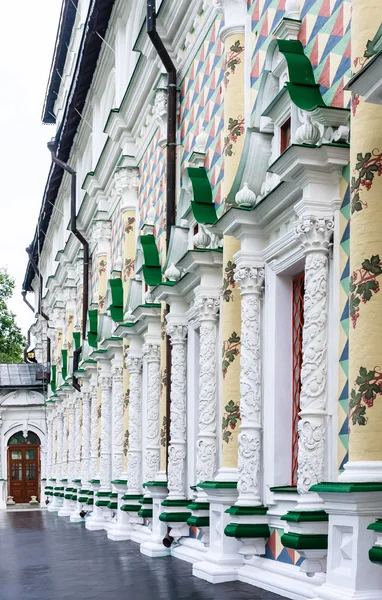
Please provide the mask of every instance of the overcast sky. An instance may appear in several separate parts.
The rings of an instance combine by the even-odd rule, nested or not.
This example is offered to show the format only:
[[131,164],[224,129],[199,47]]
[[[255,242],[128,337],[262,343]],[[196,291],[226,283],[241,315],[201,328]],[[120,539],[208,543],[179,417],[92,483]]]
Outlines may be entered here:
[[11,2],[0,1],[0,20],[2,24],[2,32],[0,38],[0,108],[1,154],[0,167],[1,179],[0,216],[0,266],[7,266],[10,273],[16,280],[16,291],[10,303],[10,307],[17,317],[17,322],[25,334],[33,319],[33,314],[23,302],[20,292],[27,264],[27,256],[25,249],[32,241],[50,163],[46,142],[55,134],[54,126],[42,125],[41,115],[53,52],[62,0],[19,0]]

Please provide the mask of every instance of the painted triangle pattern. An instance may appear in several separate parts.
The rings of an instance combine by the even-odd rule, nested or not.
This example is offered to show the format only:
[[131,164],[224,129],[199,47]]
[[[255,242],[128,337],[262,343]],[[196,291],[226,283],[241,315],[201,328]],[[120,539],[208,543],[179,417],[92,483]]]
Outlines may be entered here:
[[223,102],[223,87],[224,71],[223,67],[224,53],[223,45],[219,38],[222,21],[220,16],[215,19],[211,28],[196,55],[185,77],[180,85],[180,116],[181,156],[181,172],[183,176],[185,166],[189,163],[197,135],[203,130],[208,136],[206,147],[206,167],[213,191],[213,198],[218,208],[222,202],[221,186],[223,178],[223,131],[224,125]]
[[283,546],[281,542],[281,537],[285,531],[282,529],[274,528],[270,528],[271,535],[266,544],[266,549],[265,558],[276,561],[291,565],[295,565],[300,566],[303,560],[299,553],[291,549],[288,549]]
[[156,241],[159,252],[162,253],[164,236],[162,234],[165,229],[164,195],[165,185],[165,150],[159,145],[160,135],[159,129],[157,129],[152,138],[139,164],[139,175],[140,179],[139,194],[139,206],[140,222],[139,227],[141,228],[146,218],[147,212],[153,206],[155,210],[155,216],[154,220]]
[[112,214],[111,221],[111,271],[115,268],[116,264],[121,257],[122,249],[123,227],[123,221],[121,211],[118,205]]
[[[323,98],[328,105],[340,107],[350,107],[350,93],[343,91],[344,86],[350,78],[351,61],[350,56],[350,30],[351,4],[350,0],[302,0],[300,6],[300,16],[302,23],[299,38],[305,48],[305,52],[312,62],[316,80],[320,85]],[[284,14],[285,8],[285,0],[248,0],[248,11],[251,21],[253,37],[252,48],[251,76],[252,100],[255,107],[258,88],[268,46],[273,37],[272,32]]]

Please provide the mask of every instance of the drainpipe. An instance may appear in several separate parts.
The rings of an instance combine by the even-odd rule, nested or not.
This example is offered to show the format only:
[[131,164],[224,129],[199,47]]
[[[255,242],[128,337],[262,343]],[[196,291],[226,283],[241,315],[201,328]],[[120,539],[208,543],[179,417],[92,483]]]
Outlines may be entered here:
[[[176,201],[176,112],[177,90],[177,73],[176,68],[156,29],[156,0],[147,0],[147,32],[151,41],[157,52],[160,59],[168,74],[167,93],[168,108],[167,123],[167,150],[166,173],[166,246],[168,250],[170,240],[171,228],[175,223]],[[166,337],[166,413],[167,417],[166,450],[167,458],[166,463],[168,467],[168,452],[170,436],[170,407],[171,401],[170,397],[171,387],[171,346],[168,334]],[[167,305],[167,313],[169,308]]]
[[[51,154],[52,162],[60,167],[71,176],[71,212],[69,229],[79,241],[83,248],[83,295],[82,318],[82,339],[84,344],[86,334],[88,301],[89,287],[88,289],[89,275],[89,243],[77,228],[76,190],[76,171],[71,168],[68,164],[60,160],[56,155],[56,142],[48,142],[48,148]],[[78,369],[79,357],[83,346],[81,346],[73,352],[73,372]],[[81,391],[77,378],[73,377],[73,386],[77,391]]]
[[[33,257],[33,252],[31,247],[25,248],[29,258],[29,261],[36,275],[39,279],[39,285],[38,308],[38,313],[47,321],[49,321],[49,317],[44,312],[42,309],[42,299],[43,281],[43,277]],[[22,292],[24,298],[24,302],[29,306],[31,306],[24,296],[27,292]],[[33,312],[35,310],[32,308]]]
[[[50,363],[51,359],[51,341],[49,337],[47,335],[47,363],[51,364]],[[30,308],[33,313],[35,313],[35,309],[34,308],[29,302],[26,298],[27,291],[23,290],[22,289],[21,295],[22,293],[23,300],[28,307]],[[28,344],[24,350],[24,362],[28,362],[27,357],[27,353],[26,351],[30,344],[30,329],[28,329],[27,337],[28,343]],[[47,317],[44,313],[40,312],[45,319]]]

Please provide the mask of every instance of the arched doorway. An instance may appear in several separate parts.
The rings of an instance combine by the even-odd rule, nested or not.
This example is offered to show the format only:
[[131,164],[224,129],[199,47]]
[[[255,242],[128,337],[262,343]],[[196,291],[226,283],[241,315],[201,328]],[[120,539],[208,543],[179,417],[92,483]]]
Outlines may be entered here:
[[40,439],[34,432],[28,432],[26,438],[21,430],[10,437],[8,444],[8,492],[13,498],[16,503],[28,503],[33,495],[39,500],[40,455]]

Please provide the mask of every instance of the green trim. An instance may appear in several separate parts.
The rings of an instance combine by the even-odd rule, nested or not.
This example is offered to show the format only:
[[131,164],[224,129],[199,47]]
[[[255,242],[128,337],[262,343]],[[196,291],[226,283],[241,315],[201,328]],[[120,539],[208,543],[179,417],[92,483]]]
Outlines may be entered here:
[[142,496],[140,495],[128,494],[126,494],[122,496],[122,500],[141,500]]
[[77,351],[80,348],[81,344],[81,332],[73,332],[73,336],[74,346]]
[[308,111],[312,111],[319,107],[328,107],[323,100],[320,90],[320,86],[315,81],[312,65],[308,57],[304,53],[304,48],[302,44],[299,40],[277,40],[277,44],[280,52],[284,55],[287,63],[289,75],[289,80],[286,84],[291,100],[298,108]]
[[205,167],[187,167],[186,170],[192,185],[193,194],[193,198],[191,202],[191,207],[193,215],[197,222],[203,224],[214,224],[218,219],[213,199],[211,186]]
[[373,546],[369,551],[369,560],[374,563],[378,564],[382,564],[382,547],[380,546]]
[[93,348],[97,348],[98,328],[98,311],[99,310],[95,309],[88,310],[89,326],[89,330],[87,334],[88,344]]
[[167,487],[167,481],[151,481],[143,484],[143,487],[155,486],[156,487]]
[[271,487],[270,490],[271,492],[278,493],[287,493],[289,494],[294,493],[298,493],[297,490],[297,486],[277,486],[275,487]]
[[110,497],[111,495],[111,493],[109,492],[103,492],[99,491],[96,493],[96,497]]
[[118,508],[118,503],[116,502],[109,502],[107,505],[109,509],[113,510],[117,510]]
[[126,484],[127,486],[127,480],[112,480],[111,483],[112,484],[116,485],[117,484]]
[[118,498],[118,494],[117,492],[113,492],[109,494],[109,497],[113,499]]
[[74,479],[73,478],[72,483],[77,483],[81,484],[81,479]]
[[51,368],[51,374],[50,383],[52,392],[54,393],[56,392],[57,382],[56,378],[57,376],[57,367],[56,365],[52,365]]
[[95,504],[98,507],[107,507],[109,503],[109,500],[97,500]]
[[364,483],[363,482],[357,483],[346,483],[326,482],[313,485],[310,489],[310,491],[314,491],[318,493],[344,493],[367,492],[382,492],[382,482],[378,482]]
[[145,504],[153,504],[153,499],[148,497],[143,497],[141,496],[139,500],[140,504],[144,505]]
[[370,530],[378,532],[382,532],[382,519],[376,519],[378,520],[374,523],[370,524],[367,528],[369,530]]
[[269,526],[266,524],[243,524],[229,523],[225,528],[224,532],[227,537],[242,538],[270,538],[270,533]]
[[329,520],[328,514],[323,510],[319,510],[317,511],[290,511],[281,517],[281,521],[282,520],[289,522],[294,522],[298,523],[307,522],[321,522],[325,521],[325,522]]
[[143,253],[143,257],[144,259],[142,269],[145,282],[148,286],[155,286],[160,284],[162,280],[161,268],[158,249],[157,248],[156,241],[154,235],[140,235],[140,241]]
[[138,516],[139,516],[143,518],[152,518],[153,514],[153,513],[152,509],[142,508],[138,511]]
[[187,524],[191,527],[197,527],[199,528],[204,527],[208,527],[210,524],[210,520],[208,516],[192,516],[187,519]]
[[176,506],[183,507],[188,506],[188,505],[190,501],[188,500],[168,500],[166,499],[160,504],[165,507]]
[[82,494],[87,495],[89,494],[89,490],[81,489],[80,488],[79,493]]
[[139,505],[129,504],[125,504],[121,506],[120,510],[124,511],[125,512],[139,512],[141,509]]
[[328,549],[328,535],[320,534],[299,534],[290,532],[288,533],[284,533],[281,537],[281,543],[284,547],[296,550],[321,549]]
[[159,515],[159,520],[166,523],[171,522],[187,522],[187,521],[192,515],[188,512],[164,512]]
[[62,349],[64,350],[61,350],[61,371],[62,379],[65,380],[67,376],[68,372],[67,371],[67,366],[68,352],[66,349]]
[[71,500],[73,501],[77,501],[77,496],[78,495],[74,494],[71,496]]
[[109,285],[111,293],[112,298],[112,302],[108,308],[110,312],[112,320],[117,323],[124,321],[124,310],[123,287],[123,281],[119,278],[115,278],[113,279],[109,279]]
[[209,489],[237,489],[237,482],[226,482],[210,481],[207,481],[197,484],[196,488]]
[[64,498],[68,500],[71,500],[72,498],[72,493],[66,493],[65,495],[64,493]]
[[87,505],[93,505],[94,503],[94,502],[93,498],[88,498],[86,502]]
[[193,502],[189,504],[188,503],[187,508],[189,508],[191,510],[209,510],[210,504],[207,502]]
[[85,496],[80,496],[78,499],[79,502],[82,503],[87,503],[88,498]]
[[100,480],[98,479],[92,479],[88,481],[89,483],[94,484],[100,484]]
[[250,506],[238,506],[234,505],[227,509],[225,512],[229,514],[238,516],[259,515],[266,515],[269,507],[261,506],[252,507]]

